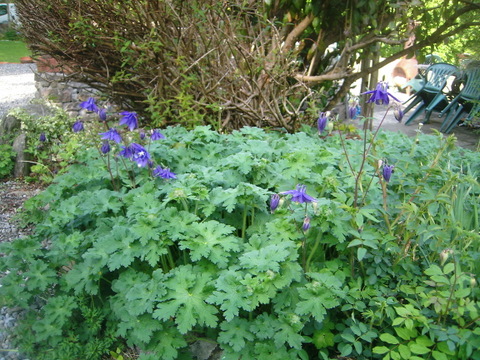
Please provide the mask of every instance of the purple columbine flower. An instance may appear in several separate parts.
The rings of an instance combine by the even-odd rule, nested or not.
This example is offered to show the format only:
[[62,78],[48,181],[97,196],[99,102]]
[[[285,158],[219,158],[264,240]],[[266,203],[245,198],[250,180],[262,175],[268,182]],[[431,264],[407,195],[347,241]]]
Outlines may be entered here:
[[328,118],[326,113],[325,112],[321,112],[319,117],[317,121],[317,126],[319,133],[322,133],[324,131],[326,127],[328,122]]
[[77,121],[73,124],[72,128],[73,132],[75,132],[76,133],[84,130],[84,126],[82,121]]
[[80,107],[89,111],[96,112],[100,111],[95,103],[95,99],[91,97],[85,101],[79,104]]
[[157,166],[153,171],[153,176],[158,177],[160,177],[164,179],[175,179],[177,178],[175,173],[171,172],[169,168],[162,168],[161,166]]
[[107,119],[107,110],[105,109],[100,109],[98,112],[99,119],[102,121],[106,121]]
[[380,81],[377,85],[375,90],[368,91],[361,94],[361,95],[368,94],[372,94],[370,98],[367,102],[367,103],[371,103],[375,102],[378,105],[384,104],[387,105],[389,104],[389,97],[390,97],[396,101],[399,102],[401,101],[396,98],[392,95],[392,94],[388,92],[388,83],[383,81]]
[[161,132],[156,129],[153,129],[151,135],[151,140],[154,141],[158,140],[165,139],[165,137]]
[[131,143],[130,145],[126,146],[122,146],[122,150],[120,151],[119,155],[130,159],[135,162],[136,162],[139,167],[145,167],[149,165],[151,161],[150,155],[144,147],[140,145],[135,143]]
[[270,211],[273,213],[279,205],[280,199],[280,198],[279,194],[274,194],[271,196],[270,203]]
[[310,227],[310,219],[307,215],[304,219],[303,226],[302,224],[302,229],[305,233]]
[[39,140],[41,142],[45,142],[47,139],[45,133],[42,132],[40,135]]
[[122,117],[119,124],[122,125],[126,125],[129,129],[131,131],[138,127],[138,117],[136,112],[131,112],[125,111],[120,113]]
[[317,200],[313,197],[309,196],[306,192],[306,187],[305,185],[297,184],[296,189],[283,192],[279,194],[286,195],[292,195],[292,199],[291,199],[293,202],[304,203],[316,202]]
[[102,144],[101,149],[100,149],[103,154],[106,154],[110,152],[111,150],[110,144],[109,144],[108,140],[104,140]]
[[115,142],[118,143],[122,142],[122,139],[120,135],[115,128],[110,128],[107,132],[101,133],[99,134],[103,140],[110,140]]
[[394,165],[390,165],[386,164],[383,167],[383,172],[382,170],[383,177],[386,182],[389,182],[392,174],[394,171]]

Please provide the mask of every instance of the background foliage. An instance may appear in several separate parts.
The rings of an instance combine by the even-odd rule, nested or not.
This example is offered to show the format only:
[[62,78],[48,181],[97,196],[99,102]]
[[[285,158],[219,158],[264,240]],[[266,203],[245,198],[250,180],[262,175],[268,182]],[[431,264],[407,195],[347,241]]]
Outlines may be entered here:
[[[28,311],[18,332],[21,349],[37,359],[99,359],[110,352],[127,351],[142,359],[191,359],[189,345],[202,338],[215,343],[223,350],[224,359],[328,359],[341,356],[363,359],[480,359],[478,263],[479,245],[479,160],[477,154],[453,147],[454,139],[421,135],[412,140],[401,134],[380,133],[365,160],[362,173],[356,177],[351,175],[363,162],[366,142],[337,135],[321,137],[310,129],[288,136],[247,127],[226,136],[200,125],[190,132],[178,126],[165,129],[166,139],[146,144],[154,160],[178,174],[175,180],[152,178],[149,169],[126,165],[117,156],[99,155],[95,148],[85,149],[65,174],[59,175],[48,189],[28,203],[28,219],[37,223],[35,235],[1,246],[0,271],[8,271],[2,280],[2,303],[23,307]],[[272,194],[294,188],[299,182],[306,185],[308,194],[317,198],[316,205],[294,203],[285,195],[279,208],[272,213],[267,205]],[[387,184],[377,168],[379,159],[395,165],[395,172]],[[305,215],[310,218],[310,229],[302,231]],[[131,141],[136,141],[138,134],[132,133]]]
[[[439,43],[477,24],[478,5],[468,1],[369,0],[329,1],[294,0],[242,1],[189,1],[165,0],[161,1],[65,0],[17,0],[17,4],[25,35],[35,55],[49,54],[74,71],[74,75],[98,88],[118,103],[144,114],[157,125],[181,122],[186,125],[211,124],[217,129],[234,129],[243,126],[282,127],[293,132],[301,123],[311,121],[303,118],[303,111],[309,101],[327,110],[337,104],[350,90],[352,83],[394,60]],[[383,48],[398,49],[384,60],[373,63],[369,59]],[[418,41],[405,50],[403,46],[415,31]],[[367,64],[359,70],[353,66],[363,61]],[[430,11],[423,11],[425,5]]]

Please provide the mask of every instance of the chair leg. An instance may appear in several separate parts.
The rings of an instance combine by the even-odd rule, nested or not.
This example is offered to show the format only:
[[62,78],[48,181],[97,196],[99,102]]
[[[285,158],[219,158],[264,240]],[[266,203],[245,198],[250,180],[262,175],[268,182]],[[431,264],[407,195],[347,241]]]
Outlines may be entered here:
[[422,113],[426,106],[424,102],[416,108],[414,112],[408,119],[405,123],[405,125],[407,125],[414,120]]
[[[445,118],[442,123],[439,130],[444,133],[445,133],[455,115],[457,111],[459,105],[457,105],[457,106],[449,108]],[[444,108],[443,112],[445,110]]]
[[447,99],[445,95],[441,93],[439,94],[437,94],[428,105],[426,109],[427,112],[431,113],[437,105],[441,103],[443,101],[447,102]]
[[465,113],[464,108],[463,106],[459,106],[457,111],[455,112],[453,117],[445,131],[446,134],[449,134],[455,127],[459,122],[461,119],[463,114]]
[[408,111],[409,111],[416,105],[422,101],[422,98],[418,96],[416,97],[415,97],[409,105],[403,110],[405,115]]
[[445,113],[447,113],[449,114],[453,109],[454,108],[458,105],[458,102],[454,99],[439,113],[439,117],[441,118]]

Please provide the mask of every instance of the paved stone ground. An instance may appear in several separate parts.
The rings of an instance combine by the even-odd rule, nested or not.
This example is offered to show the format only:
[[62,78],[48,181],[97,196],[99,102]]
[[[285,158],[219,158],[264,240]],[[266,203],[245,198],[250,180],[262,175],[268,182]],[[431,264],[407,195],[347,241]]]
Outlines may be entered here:
[[[404,116],[404,120],[402,123],[398,123],[393,114],[393,111],[390,110],[382,125],[382,129],[397,132],[402,132],[410,136],[415,136],[417,132],[419,124],[423,119],[423,115],[421,115],[414,121],[408,125],[404,125],[404,121],[414,112],[411,110]],[[475,129],[463,126],[458,126],[451,132],[457,137],[457,145],[472,150],[480,150],[480,128]],[[440,119],[435,111],[430,118],[430,122],[423,125],[421,131],[426,134],[433,134],[435,130],[439,131],[444,117]],[[377,105],[376,104],[374,112],[374,126],[378,126],[385,113],[387,106]],[[396,92],[392,94],[402,101],[406,101],[409,97],[404,93]]]

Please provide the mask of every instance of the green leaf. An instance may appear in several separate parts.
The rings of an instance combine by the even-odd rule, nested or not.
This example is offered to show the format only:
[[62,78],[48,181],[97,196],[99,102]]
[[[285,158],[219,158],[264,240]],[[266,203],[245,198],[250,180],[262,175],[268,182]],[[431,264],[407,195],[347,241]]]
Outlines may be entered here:
[[171,318],[174,318],[180,332],[184,334],[190,330],[197,324],[211,327],[215,327],[218,319],[215,315],[217,311],[215,307],[206,303],[205,299],[210,295],[213,288],[210,274],[202,269],[194,267],[190,265],[184,265],[176,268],[169,273],[165,282],[167,293],[159,301],[157,308],[154,312],[154,317],[165,321]]
[[298,301],[296,308],[296,313],[300,315],[304,315],[311,314],[317,321],[322,322],[326,314],[326,309],[330,309],[340,305],[338,298],[344,296],[344,292],[341,288],[342,282],[334,275],[325,271],[324,273],[308,273],[312,280],[313,281],[298,289],[299,296],[302,301]]
[[348,356],[352,353],[353,349],[352,345],[347,343],[340,343],[338,347],[339,352],[340,350],[340,354],[342,357],[346,357]]
[[433,264],[434,265],[430,265],[430,267],[425,270],[425,274],[430,276],[437,275],[442,275],[444,274],[441,268],[437,265]]
[[363,352],[363,346],[361,342],[357,341],[356,340],[353,344],[354,347],[356,352],[358,353],[356,354],[362,354]]
[[239,314],[239,309],[247,310],[251,309],[251,299],[244,287],[240,282],[244,274],[229,269],[228,271],[222,272],[215,283],[216,290],[205,300],[210,303],[219,305],[227,321],[230,321]]
[[410,359],[411,355],[411,351],[410,351],[409,347],[403,344],[400,344],[398,348],[398,350],[403,359]]
[[246,252],[239,258],[239,262],[242,267],[253,271],[257,273],[265,272],[269,270],[275,272],[279,272],[280,270],[281,263],[288,259],[292,252],[293,251],[291,242],[284,242],[280,244],[274,244],[263,247],[259,249]]
[[300,333],[302,329],[302,326],[298,326],[292,325],[285,321],[281,321],[280,326],[276,329],[274,337],[275,346],[280,347],[285,344],[287,344],[291,347],[295,349],[301,349],[304,341],[304,337]]
[[37,289],[43,291],[50,285],[55,282],[57,277],[56,272],[52,269],[44,262],[40,260],[34,260],[30,265],[29,270],[23,275],[27,279],[26,283],[28,290],[32,290]]
[[447,360],[449,359],[445,353],[438,351],[434,350],[432,353],[434,359],[437,360]]
[[[184,338],[178,331],[175,327],[164,324],[159,331],[155,331],[148,345],[145,350],[149,352],[153,352],[155,355],[154,359],[171,360],[178,359],[179,354],[178,349],[186,347],[188,345]],[[140,356],[139,360],[142,358]]]
[[367,253],[367,249],[363,247],[359,247],[357,250],[357,255],[358,261],[362,261],[366,255]]
[[398,336],[404,340],[409,340],[413,337],[415,337],[417,333],[416,330],[412,330],[404,328],[396,327],[394,329]]
[[212,220],[204,222],[191,224],[185,235],[186,238],[180,241],[180,247],[182,250],[186,249],[190,250],[190,256],[193,261],[199,261],[202,257],[208,259],[221,268],[225,268],[230,260],[231,252],[238,252],[240,249],[240,239],[232,234],[236,228],[221,223],[217,221]]
[[343,333],[342,332],[341,337],[348,342],[352,343],[356,341],[354,336],[350,333]]
[[430,349],[422,345],[412,342],[411,341],[408,345],[409,348],[412,353],[420,355],[426,354],[430,352]]
[[249,322],[245,319],[240,318],[236,318],[231,321],[227,322],[222,322],[220,326],[222,330],[218,336],[218,340],[220,344],[227,344],[237,353],[241,351],[245,346],[247,341],[248,342],[254,341],[255,337],[249,330]]
[[424,335],[417,337],[415,340],[416,343],[423,346],[428,347],[429,347],[435,344],[434,343],[431,339]]
[[384,333],[380,335],[380,339],[385,342],[394,345],[399,344],[399,342],[397,338],[391,334],[387,333]]
[[448,274],[454,271],[455,269],[455,264],[453,263],[449,263],[444,266],[443,271],[444,274]]
[[373,348],[372,352],[376,354],[384,354],[389,352],[390,350],[390,349],[384,346],[377,346]]

